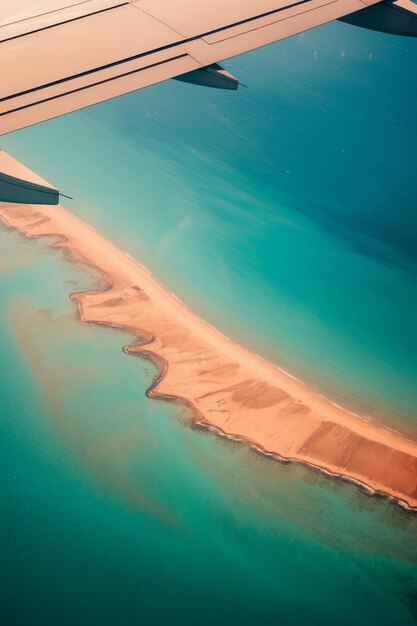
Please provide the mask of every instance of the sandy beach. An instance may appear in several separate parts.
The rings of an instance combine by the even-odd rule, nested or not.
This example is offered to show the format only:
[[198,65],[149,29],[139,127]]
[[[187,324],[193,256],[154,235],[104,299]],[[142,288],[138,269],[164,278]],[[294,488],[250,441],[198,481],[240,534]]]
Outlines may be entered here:
[[10,204],[0,203],[0,216],[6,224],[30,237],[53,236],[51,245],[66,250],[72,259],[99,270],[107,287],[99,291],[70,294],[82,321],[113,326],[131,332],[139,340],[124,348],[127,354],[152,357],[159,371],[157,379],[148,392],[150,396],[185,402],[193,411],[195,422],[224,435],[244,441],[262,452],[281,458],[310,465],[332,474],[358,482],[369,490],[392,497],[405,506],[417,509],[417,443],[381,426],[374,421],[369,422],[334,404],[285,372],[236,344],[197,317],[166,289],[139,263],[114,246],[88,225],[61,207]]

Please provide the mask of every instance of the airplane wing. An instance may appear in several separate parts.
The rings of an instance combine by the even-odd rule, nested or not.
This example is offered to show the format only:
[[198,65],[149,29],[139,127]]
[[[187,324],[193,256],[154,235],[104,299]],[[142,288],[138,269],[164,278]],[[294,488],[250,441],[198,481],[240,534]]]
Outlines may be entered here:
[[[40,122],[173,77],[228,88],[237,88],[238,81],[215,64],[219,61],[295,34],[335,19],[371,9],[381,0],[87,0],[0,0],[0,135]],[[384,7],[403,5],[415,7],[410,0],[385,0]],[[377,13],[372,22],[380,20]]]
[[59,192],[48,183],[5,152],[0,149],[0,202],[6,202],[56,205],[59,201]]

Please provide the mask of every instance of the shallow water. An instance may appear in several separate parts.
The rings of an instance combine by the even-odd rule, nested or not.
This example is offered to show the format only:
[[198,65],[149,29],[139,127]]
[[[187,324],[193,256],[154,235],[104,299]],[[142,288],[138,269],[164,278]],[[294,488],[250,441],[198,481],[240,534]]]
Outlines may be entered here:
[[413,139],[417,134],[417,82],[411,79],[417,60],[416,40],[383,35],[340,24],[333,24],[232,60],[226,65],[250,88],[231,93],[198,88],[171,81],[6,137],[3,146],[30,164],[76,200],[66,205],[107,234],[109,238],[141,260],[196,312],[225,332],[354,410],[375,417],[416,434],[416,351],[417,197],[417,153]]
[[147,399],[143,392],[155,373],[151,364],[124,355],[120,349],[130,338],[124,334],[76,323],[72,304],[62,294],[63,283],[69,289],[83,289],[93,282],[39,242],[28,242],[13,234],[0,232],[2,257],[20,260],[3,274],[1,283],[2,409],[0,448],[1,468],[1,577],[3,624],[130,624],[215,623],[354,624],[412,624],[415,606],[417,517],[381,498],[371,498],[356,487],[295,465],[278,463],[256,454],[243,445],[221,439],[201,429],[193,428],[185,410]]
[[[184,302],[218,328],[354,410],[372,415],[396,428],[416,434],[415,218],[417,157],[411,139],[417,132],[417,87],[410,77],[417,60],[416,42],[367,32],[337,23],[228,62],[228,68],[250,87],[235,94],[200,89],[172,81],[1,139],[2,146],[76,199],[66,205],[148,266]],[[77,324],[68,294],[98,280],[40,243],[0,230],[1,374],[1,496],[2,609],[5,624],[224,624],[411,624],[417,622],[417,518],[384,499],[372,498],[354,486],[301,467],[269,460],[243,446],[191,427],[190,416],[183,409],[147,399],[144,393],[155,373],[151,364],[125,356],[120,349],[131,338],[119,332]]]

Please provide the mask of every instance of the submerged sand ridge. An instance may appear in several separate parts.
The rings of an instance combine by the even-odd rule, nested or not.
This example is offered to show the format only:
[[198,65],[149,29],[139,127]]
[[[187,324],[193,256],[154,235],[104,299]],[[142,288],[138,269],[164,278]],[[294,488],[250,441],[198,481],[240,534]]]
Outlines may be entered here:
[[10,226],[30,236],[55,236],[54,247],[67,249],[73,258],[99,270],[109,286],[105,290],[72,294],[73,301],[77,303],[81,319],[86,322],[110,325],[134,333],[141,341],[125,348],[126,353],[153,357],[160,373],[148,395],[181,400],[193,409],[195,421],[225,435],[243,440],[264,452],[281,458],[304,463],[360,483],[369,489],[392,497],[408,507],[417,508],[417,443],[374,423],[370,423],[335,405],[286,373],[236,344],[199,319],[153,278],[145,268],[106,240],[93,229],[61,207],[22,205],[0,203],[0,217]]

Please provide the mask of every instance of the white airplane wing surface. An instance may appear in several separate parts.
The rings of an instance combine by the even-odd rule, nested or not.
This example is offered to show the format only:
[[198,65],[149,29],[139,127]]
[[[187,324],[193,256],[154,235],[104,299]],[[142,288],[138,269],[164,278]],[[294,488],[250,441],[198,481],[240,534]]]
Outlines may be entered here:
[[[410,0],[387,1],[379,5],[377,0],[78,0],[0,0],[0,135],[22,128],[173,77],[218,87],[237,88],[238,81],[215,63],[222,60],[342,17],[363,12],[365,23],[357,19],[353,23],[391,32],[392,12],[386,17],[374,12],[370,26],[367,11],[383,6],[385,11],[392,8],[407,20],[413,19],[410,34],[417,34],[416,7]],[[404,19],[399,15],[400,27],[394,27],[394,32],[402,32]]]

